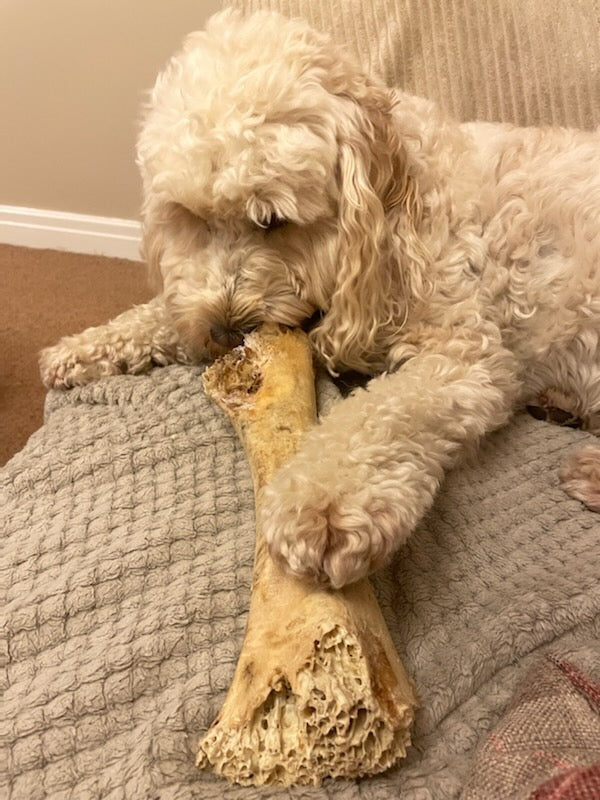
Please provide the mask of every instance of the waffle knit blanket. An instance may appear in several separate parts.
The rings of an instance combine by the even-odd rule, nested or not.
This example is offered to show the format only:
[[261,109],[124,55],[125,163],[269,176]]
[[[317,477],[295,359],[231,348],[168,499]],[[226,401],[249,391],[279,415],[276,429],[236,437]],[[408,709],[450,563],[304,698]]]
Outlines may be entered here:
[[[331,782],[319,789],[242,789],[198,772],[193,764],[198,740],[218,711],[232,677],[245,626],[252,566],[254,527],[252,486],[245,458],[229,423],[203,394],[199,368],[175,367],[156,370],[145,377],[122,376],[48,398],[46,423],[0,472],[0,586],[3,622],[0,650],[3,666],[0,717],[0,795],[11,800],[206,800],[214,799],[381,800],[401,795],[404,800],[456,798],[465,784],[477,743],[501,716],[518,681],[545,650],[595,673],[600,659],[599,517],[564,495],[558,486],[557,466],[588,435],[522,417],[487,440],[476,462],[451,472],[435,506],[408,544],[375,580],[380,603],[402,659],[417,685],[421,701],[412,749],[406,761],[384,775],[355,783]],[[320,394],[334,395],[330,384]]]

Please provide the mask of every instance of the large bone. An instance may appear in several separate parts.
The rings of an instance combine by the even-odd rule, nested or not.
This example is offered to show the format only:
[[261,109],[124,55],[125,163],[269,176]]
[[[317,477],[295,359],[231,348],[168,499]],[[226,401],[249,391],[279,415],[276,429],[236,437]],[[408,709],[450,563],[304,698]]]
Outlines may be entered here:
[[[269,556],[262,533],[257,528],[254,572],[247,629],[233,681],[221,711],[201,741],[197,765],[243,785],[288,784],[318,784],[327,776],[352,778],[383,771],[406,754],[416,702],[414,689],[397,654],[369,582],[365,580],[337,591],[328,590],[291,576]],[[228,415],[245,447],[254,481],[258,517],[262,490],[277,468],[292,456],[316,416],[312,360],[306,336],[300,331],[266,326],[247,337],[245,346],[215,363],[204,375],[205,390]]]

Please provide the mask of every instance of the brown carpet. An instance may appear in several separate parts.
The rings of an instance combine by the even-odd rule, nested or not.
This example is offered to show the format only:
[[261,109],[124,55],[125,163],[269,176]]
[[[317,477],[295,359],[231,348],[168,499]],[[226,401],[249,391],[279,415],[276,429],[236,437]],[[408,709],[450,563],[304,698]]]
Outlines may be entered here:
[[141,264],[125,260],[0,245],[0,465],[4,463],[23,447],[29,437],[43,423],[43,404],[46,391],[39,380],[37,353],[42,347],[54,343],[63,335],[77,332],[89,326],[102,323],[134,304],[146,301],[151,295],[146,283],[145,268]]

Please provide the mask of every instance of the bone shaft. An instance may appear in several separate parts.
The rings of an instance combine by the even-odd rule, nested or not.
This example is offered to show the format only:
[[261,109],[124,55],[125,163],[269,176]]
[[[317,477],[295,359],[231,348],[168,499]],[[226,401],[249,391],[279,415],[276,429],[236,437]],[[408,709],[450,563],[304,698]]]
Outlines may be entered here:
[[[330,591],[291,576],[270,557],[258,523],[251,600],[246,633],[233,681],[220,713],[201,744],[198,765],[212,768],[232,780],[257,785],[268,783],[316,782],[326,775],[358,775],[380,770],[405,753],[415,703],[414,691],[395,650],[372,589],[366,580],[338,591]],[[298,448],[307,429],[315,423],[316,408],[312,359],[307,339],[301,332],[285,332],[269,329],[251,338],[245,356],[217,365],[205,374],[205,391],[226,411],[246,450],[254,482],[257,516],[260,521],[261,492],[278,467],[285,463]],[[365,713],[369,726],[349,727],[339,743],[331,732],[347,718],[357,719]],[[282,735],[281,750],[273,750],[268,742]],[[287,721],[279,734],[279,714]],[[361,675],[355,683],[349,675]]]

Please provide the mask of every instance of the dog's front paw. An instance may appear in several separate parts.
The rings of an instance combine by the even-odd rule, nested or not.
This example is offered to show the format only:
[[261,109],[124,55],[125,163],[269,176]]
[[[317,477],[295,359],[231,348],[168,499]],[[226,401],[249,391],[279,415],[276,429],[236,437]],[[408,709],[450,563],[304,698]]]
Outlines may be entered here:
[[600,512],[600,448],[596,445],[588,445],[578,450],[568,459],[559,472],[563,490],[572,497],[582,502],[593,511]]
[[40,373],[42,381],[47,388],[55,388],[66,389],[86,384],[104,377],[119,374],[125,371],[121,364],[109,358],[107,354],[96,351],[79,350],[62,341],[56,345],[43,349],[39,356]]
[[285,468],[264,491],[262,509],[262,529],[272,556],[296,576],[309,578],[319,584],[338,588],[363,578],[386,562],[391,553],[402,540],[402,525],[397,511],[385,496],[376,492],[372,486],[363,486],[354,491],[329,492],[324,486],[290,475]]

